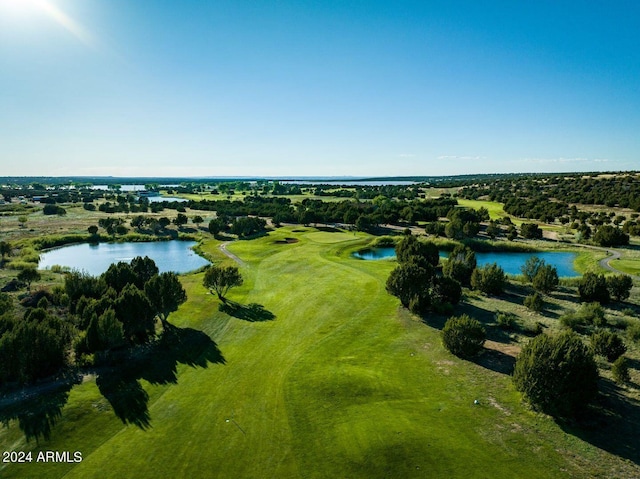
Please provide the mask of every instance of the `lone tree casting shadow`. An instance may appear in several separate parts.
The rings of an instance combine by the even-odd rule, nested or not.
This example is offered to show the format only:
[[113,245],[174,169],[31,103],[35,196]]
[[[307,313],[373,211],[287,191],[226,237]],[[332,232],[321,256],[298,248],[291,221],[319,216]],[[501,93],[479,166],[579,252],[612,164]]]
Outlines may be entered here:
[[243,285],[243,279],[237,267],[233,266],[211,266],[207,268],[203,281],[203,285],[210,290],[211,293],[215,292],[220,300],[226,302],[225,294],[233,287]]

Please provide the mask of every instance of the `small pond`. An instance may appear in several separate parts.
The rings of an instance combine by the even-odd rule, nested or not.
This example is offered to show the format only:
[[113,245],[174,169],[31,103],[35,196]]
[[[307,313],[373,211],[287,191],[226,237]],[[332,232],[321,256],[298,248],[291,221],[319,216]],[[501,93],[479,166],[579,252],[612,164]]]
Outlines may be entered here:
[[[482,266],[496,262],[507,274],[517,275],[522,274],[520,269],[529,257],[536,256],[543,260],[548,264],[555,266],[560,277],[576,277],[581,275],[574,269],[573,265],[578,253],[570,252],[480,252],[476,254],[478,266]],[[373,248],[354,253],[354,257],[366,260],[372,260],[390,258],[395,258],[395,250],[392,246],[382,248]],[[446,259],[448,253],[442,251],[440,254],[441,258]]]
[[89,244],[85,243],[62,247],[43,253],[39,265],[39,269],[47,269],[54,265],[66,266],[72,269],[82,270],[96,277],[106,271],[111,264],[122,261],[129,262],[136,256],[147,256],[153,259],[161,272],[172,271],[178,273],[184,273],[195,270],[210,263],[190,249],[197,244],[195,241],[171,241]]

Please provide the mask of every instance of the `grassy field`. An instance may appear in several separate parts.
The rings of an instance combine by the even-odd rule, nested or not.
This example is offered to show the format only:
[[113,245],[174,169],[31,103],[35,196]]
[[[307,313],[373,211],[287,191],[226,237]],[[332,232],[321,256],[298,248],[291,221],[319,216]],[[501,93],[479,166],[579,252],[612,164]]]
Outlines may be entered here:
[[[186,335],[190,328],[206,333],[206,347],[196,359],[187,349],[177,356],[174,381],[162,381],[145,371],[128,383],[129,388],[143,388],[146,394],[130,395],[122,388],[119,398],[132,410],[148,407],[148,428],[122,424],[99,389],[100,375],[88,377],[71,391],[49,441],[26,443],[15,421],[0,431],[2,450],[26,450],[82,451],[83,461],[77,464],[0,464],[0,477],[130,478],[174,477],[247,478],[404,478],[417,477],[468,478],[639,477],[637,446],[630,445],[631,451],[600,444],[591,436],[566,432],[555,421],[526,409],[507,375],[493,361],[473,363],[457,359],[442,348],[439,329],[443,318],[434,318],[427,325],[400,308],[397,300],[385,292],[385,279],[395,263],[354,260],[349,254],[370,240],[360,233],[327,232],[302,227],[282,228],[256,240],[235,242],[227,247],[246,262],[244,285],[228,295],[237,304],[231,315],[219,311],[219,301],[201,286],[202,273],[181,277],[190,299],[168,319]],[[496,309],[512,309],[526,316],[511,296],[502,301],[471,294],[464,309],[490,322]],[[211,257],[231,261],[220,254],[218,242],[209,238],[200,247]],[[261,312],[256,317],[243,314],[249,310]]]

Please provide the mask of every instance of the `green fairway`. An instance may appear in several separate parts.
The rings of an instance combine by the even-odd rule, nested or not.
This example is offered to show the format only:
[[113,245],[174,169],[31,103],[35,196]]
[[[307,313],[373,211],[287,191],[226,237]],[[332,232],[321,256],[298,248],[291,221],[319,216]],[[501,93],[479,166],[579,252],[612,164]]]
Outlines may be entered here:
[[[255,302],[276,318],[251,322],[218,311],[219,300],[202,288],[202,272],[181,277],[189,300],[168,320],[176,326],[202,331],[214,341],[225,362],[205,361],[206,367],[182,361],[176,369],[177,382],[153,385],[143,378],[138,381],[148,394],[150,425],[145,431],[133,425],[123,425],[99,391],[94,377],[87,377],[81,385],[75,386],[49,441],[26,444],[15,422],[0,431],[2,450],[82,451],[83,462],[75,464],[0,464],[0,477],[77,478],[364,478],[509,478],[632,477],[626,472],[638,468],[562,430],[552,419],[532,412],[523,405],[508,376],[450,355],[440,344],[440,331],[410,316],[385,289],[385,281],[395,263],[355,260],[350,252],[364,246],[371,238],[361,233],[317,231],[313,228],[282,228],[256,240],[231,242],[227,248],[244,261],[244,285],[230,292],[229,299],[245,306]],[[207,240],[201,249],[214,258],[223,258],[215,240]]]
[[459,205],[468,208],[478,209],[482,207],[486,208],[489,212],[490,219],[500,219],[508,215],[503,208],[503,204],[497,202],[481,200],[470,200],[458,198],[457,200]]

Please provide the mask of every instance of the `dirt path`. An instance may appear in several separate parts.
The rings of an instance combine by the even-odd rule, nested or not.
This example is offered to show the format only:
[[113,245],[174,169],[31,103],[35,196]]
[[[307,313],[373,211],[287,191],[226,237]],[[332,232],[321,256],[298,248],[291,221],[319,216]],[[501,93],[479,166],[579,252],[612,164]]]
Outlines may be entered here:
[[225,242],[221,244],[220,244],[219,248],[221,252],[231,259],[233,260],[241,266],[244,267],[248,267],[248,265],[242,260],[237,256],[229,251],[228,252],[227,245],[232,242],[228,241],[230,242]]

